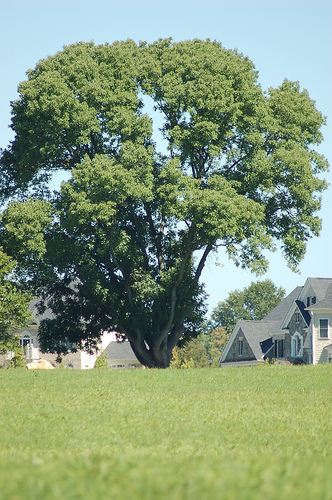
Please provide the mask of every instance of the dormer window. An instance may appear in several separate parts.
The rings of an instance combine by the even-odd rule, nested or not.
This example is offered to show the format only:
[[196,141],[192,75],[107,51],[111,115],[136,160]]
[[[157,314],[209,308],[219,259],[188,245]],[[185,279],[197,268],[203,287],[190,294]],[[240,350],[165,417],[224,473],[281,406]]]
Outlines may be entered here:
[[311,296],[307,297],[307,307],[311,307],[309,306],[316,304],[316,297],[314,296]]

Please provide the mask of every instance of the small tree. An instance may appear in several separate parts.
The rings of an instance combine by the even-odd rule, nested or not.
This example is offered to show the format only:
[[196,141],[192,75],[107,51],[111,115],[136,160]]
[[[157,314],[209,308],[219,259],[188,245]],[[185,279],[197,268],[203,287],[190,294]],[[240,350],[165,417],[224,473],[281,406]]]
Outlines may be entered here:
[[109,368],[108,363],[108,358],[106,353],[104,352],[100,354],[96,359],[94,366],[95,369],[107,369]]
[[23,350],[19,343],[19,339],[17,337],[13,337],[11,341],[11,348],[10,350],[14,352],[14,356],[10,361],[10,366],[13,368],[22,368],[26,366],[24,357]]
[[222,352],[226,345],[230,335],[224,326],[219,326],[212,330],[208,329],[206,333],[202,333],[199,337],[203,344],[205,348],[210,362],[213,366],[217,366]]
[[262,281],[254,282],[242,291],[238,290],[230,292],[228,298],[224,301],[219,302],[213,310],[209,324],[211,329],[215,329],[220,327],[224,327],[229,335],[232,332],[238,320],[261,320],[275,307],[281,302],[285,294],[285,290],[281,287],[276,287],[270,279]]
[[14,333],[24,326],[31,317],[31,313],[28,308],[31,301],[31,297],[29,293],[24,293],[20,288],[17,283],[13,281],[13,273],[16,263],[13,259],[4,253],[2,247],[0,247],[0,354],[4,354],[8,351],[14,351],[16,360],[12,360],[12,365],[21,364],[21,359],[23,356],[22,350],[20,349],[19,342]]
[[173,355],[170,366],[174,368],[201,368],[209,366],[209,360],[207,352],[203,344],[199,338],[197,338],[190,341],[182,348],[178,347],[174,348]]

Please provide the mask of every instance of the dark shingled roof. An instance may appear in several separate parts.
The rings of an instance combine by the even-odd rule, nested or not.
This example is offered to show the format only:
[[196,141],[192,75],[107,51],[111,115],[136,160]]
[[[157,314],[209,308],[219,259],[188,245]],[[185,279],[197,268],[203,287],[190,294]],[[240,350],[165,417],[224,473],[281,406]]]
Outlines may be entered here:
[[[306,309],[312,310],[316,310],[328,308],[332,308],[332,280],[325,280],[329,282],[328,285],[329,285],[325,292],[325,296],[319,299],[318,294],[317,295],[317,302],[311,306]],[[316,289],[315,290],[317,294]]]
[[326,298],[332,291],[332,278],[308,278],[308,281],[316,294],[317,302],[327,299]]
[[311,319],[310,313],[306,310],[304,303],[299,300],[295,300],[296,304],[302,315],[307,325],[308,326],[309,326]]
[[277,323],[279,328],[294,302],[298,299],[303,288],[302,286],[298,286],[287,296],[283,300],[283,301],[276,306],[268,315],[263,318],[263,321],[273,321]]
[[263,355],[262,349],[260,343],[268,340],[271,336],[270,332],[276,324],[275,322],[271,321],[263,321],[265,320],[257,321],[247,320],[239,321],[238,325],[241,329],[256,359],[261,359]]

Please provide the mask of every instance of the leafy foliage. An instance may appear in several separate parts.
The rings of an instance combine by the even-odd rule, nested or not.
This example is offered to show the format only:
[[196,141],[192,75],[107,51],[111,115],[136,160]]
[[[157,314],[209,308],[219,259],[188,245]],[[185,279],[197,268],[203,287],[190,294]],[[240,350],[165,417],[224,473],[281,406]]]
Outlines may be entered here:
[[217,366],[222,352],[225,347],[230,336],[230,334],[224,326],[218,326],[212,330],[209,327],[206,332],[201,333],[199,337],[206,349],[209,358],[212,362],[212,366]]
[[25,368],[26,365],[22,347],[20,345],[18,337],[13,337],[10,342],[11,346],[10,345],[10,350],[14,352],[14,355],[10,360],[9,364],[11,368]]
[[210,328],[217,329],[223,326],[230,335],[238,320],[261,320],[273,309],[281,302],[285,294],[285,290],[281,287],[276,287],[271,280],[268,279],[263,281],[253,282],[247,287],[243,291],[235,290],[231,292],[226,300],[219,302],[217,306],[213,309],[210,322]]
[[27,323],[30,318],[31,314],[28,308],[31,300],[31,296],[20,289],[17,284],[10,279],[16,263],[13,259],[4,253],[0,246],[0,353],[3,354],[9,351],[14,351],[16,356],[20,356],[19,347],[14,333]]
[[224,348],[225,347],[230,335],[224,327],[220,326],[212,330],[202,331],[197,338],[190,340],[181,347],[181,343],[173,349],[173,356],[170,365],[171,368],[201,368],[209,366],[218,367],[221,353]]
[[97,358],[95,362],[94,368],[97,369],[108,369],[108,361],[107,354],[105,353],[101,353]]
[[209,360],[207,352],[203,344],[199,338],[196,338],[186,343],[185,347],[175,347],[173,351],[173,356],[170,365],[171,368],[201,368],[209,366]]
[[[1,217],[0,239],[6,251],[17,258],[21,279],[42,298],[41,307],[51,307],[55,319],[45,321],[40,330],[42,349],[63,353],[73,344],[88,350],[95,349],[101,330],[113,330],[128,338],[139,361],[148,366],[167,367],[175,345],[198,335],[204,312],[204,290],[199,280],[208,256],[222,246],[236,265],[252,269],[257,275],[266,271],[267,263],[262,252],[282,243],[285,259],[295,268],[304,254],[308,239],[319,233],[321,223],[316,214],[320,207],[320,194],[327,185],[318,175],[328,169],[328,162],[311,147],[323,141],[320,129],[325,120],[305,91],[295,82],[286,81],[279,87],[263,93],[257,82],[257,73],[251,61],[236,51],[225,50],[218,42],[196,40],[177,43],[167,39],[150,44],[128,41],[96,46],[92,43],[80,43],[68,46],[54,56],[40,61],[19,87],[20,96],[12,105],[12,128],[16,135],[11,145],[2,153],[0,163],[1,179],[0,194],[5,201],[14,199]],[[158,150],[153,138],[153,114],[148,117],[146,105],[151,101],[162,122],[161,131],[166,148]],[[55,194],[49,191],[48,182],[55,171],[70,171],[71,178]]]

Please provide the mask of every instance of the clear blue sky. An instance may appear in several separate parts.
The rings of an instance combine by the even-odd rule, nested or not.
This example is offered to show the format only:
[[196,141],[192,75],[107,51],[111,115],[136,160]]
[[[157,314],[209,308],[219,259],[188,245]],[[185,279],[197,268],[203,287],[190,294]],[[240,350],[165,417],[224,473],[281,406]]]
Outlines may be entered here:
[[[0,147],[5,148],[13,136],[8,126],[10,122],[10,101],[15,99],[18,82],[24,80],[26,70],[35,66],[38,60],[61,50],[63,46],[79,41],[93,41],[97,44],[130,38],[137,42],[141,39],[151,43],[159,38],[171,37],[176,41],[195,38],[219,40],[226,49],[236,48],[251,59],[259,72],[260,82],[264,90],[271,86],[276,87],[286,78],[299,81],[302,87],[308,90],[311,98],[315,100],[318,108],[328,119],[328,124],[323,131],[325,140],[318,150],[332,162],[332,0],[170,0],[163,2],[150,0],[0,0],[1,29],[0,34],[0,65],[1,69],[0,90]],[[300,267],[300,274],[295,274],[288,269],[280,251],[272,255],[270,269],[262,279],[269,278],[278,286],[283,286],[289,294],[295,286],[303,284],[307,277],[332,277],[332,186],[323,194],[323,207],[320,215],[324,222],[321,236],[310,241],[306,255]],[[209,311],[231,291],[243,288],[258,278],[246,271],[237,269],[220,254],[218,267],[214,259],[209,261],[203,275],[209,297]],[[325,176],[332,185],[332,176],[330,172]]]

